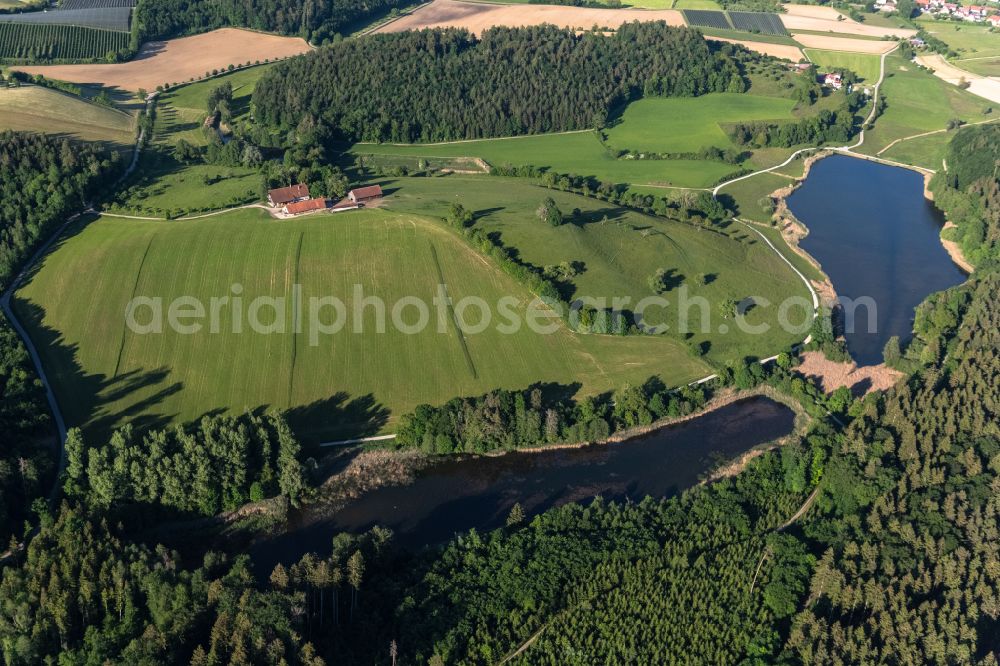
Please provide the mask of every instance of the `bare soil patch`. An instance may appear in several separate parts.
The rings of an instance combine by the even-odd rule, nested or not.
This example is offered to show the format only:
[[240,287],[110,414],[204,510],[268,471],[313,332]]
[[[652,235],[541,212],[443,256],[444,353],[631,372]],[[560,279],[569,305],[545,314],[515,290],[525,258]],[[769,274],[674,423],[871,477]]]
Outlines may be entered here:
[[436,0],[428,5],[398,20],[391,22],[380,28],[375,32],[398,32],[443,27],[462,27],[476,34],[495,26],[506,26],[515,27],[548,24],[571,29],[588,30],[595,26],[602,28],[616,28],[625,23],[636,21],[664,21],[673,26],[685,26],[681,11],[673,10],[605,9],[564,6],[534,5],[499,5],[464,2],[453,0]]
[[865,40],[821,35],[805,34],[793,34],[793,39],[807,48],[811,48],[878,55],[889,51],[896,46],[896,42]]
[[767,43],[754,41],[750,40],[734,39],[710,36],[708,40],[741,44],[751,50],[764,54],[796,62],[803,58],[803,53],[799,48],[791,45]]
[[829,393],[841,387],[848,387],[857,397],[875,390],[886,390],[892,387],[904,374],[883,364],[859,367],[853,361],[848,363],[839,363],[828,360],[821,352],[803,352],[803,360],[796,370],[807,378],[816,380],[824,391]]
[[838,34],[877,37],[887,36],[901,38],[909,37],[917,34],[915,30],[884,27],[859,23],[845,17],[844,21],[840,21],[835,18],[819,18],[811,16],[796,15],[789,13],[780,16],[782,22],[789,31],[803,30],[834,33]]
[[30,74],[41,74],[49,78],[85,84],[96,84],[133,91],[143,88],[150,90],[167,83],[180,83],[203,77],[207,71],[258,60],[286,58],[312,49],[304,39],[273,35],[238,29],[226,28],[198,35],[172,40],[146,43],[134,60],[125,63],[35,66],[15,67]]

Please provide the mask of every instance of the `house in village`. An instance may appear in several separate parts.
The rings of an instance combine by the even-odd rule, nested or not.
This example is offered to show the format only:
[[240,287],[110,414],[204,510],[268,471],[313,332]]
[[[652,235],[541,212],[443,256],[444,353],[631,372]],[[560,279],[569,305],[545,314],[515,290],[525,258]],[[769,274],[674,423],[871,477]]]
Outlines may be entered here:
[[287,215],[295,215],[322,210],[328,209],[328,201],[324,198],[312,198],[288,203],[282,208],[282,212]]
[[292,186],[275,189],[268,192],[268,204],[273,208],[282,207],[289,204],[306,200],[310,198],[310,194],[307,185],[303,184],[297,184]]
[[382,198],[383,192],[379,185],[373,185],[353,189],[348,192],[347,199],[352,203],[360,205]]

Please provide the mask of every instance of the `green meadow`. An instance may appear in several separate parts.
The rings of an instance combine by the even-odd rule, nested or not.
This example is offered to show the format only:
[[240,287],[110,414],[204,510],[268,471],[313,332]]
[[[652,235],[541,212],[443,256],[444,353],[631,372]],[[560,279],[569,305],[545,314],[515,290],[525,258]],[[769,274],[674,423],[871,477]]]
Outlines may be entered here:
[[[667,271],[671,288],[663,294],[669,299],[677,299],[682,283],[690,297],[705,297],[715,308],[728,299],[740,300],[756,295],[775,303],[791,295],[805,295],[806,289],[776,254],[738,224],[714,229],[646,215],[589,198],[539,187],[518,179],[466,176],[433,178],[410,178],[388,181],[384,186],[395,191],[385,204],[395,211],[432,216],[444,216],[453,200],[478,213],[475,226],[494,234],[524,261],[540,268],[575,261],[582,263],[580,274],[565,281],[571,298],[628,297],[633,304],[654,293],[648,283],[657,270]],[[735,331],[720,336],[717,332],[695,333],[690,342],[705,345],[708,360],[720,365],[745,356],[767,356],[775,349],[795,343],[804,336],[777,331],[775,308],[759,307],[748,312],[746,320],[753,324],[768,324],[773,332],[764,338]],[[555,228],[540,222],[534,211],[545,197],[551,197],[566,217],[576,208],[580,212],[574,221]],[[664,319],[651,320],[653,324],[666,323],[676,332],[676,309]]]
[[163,94],[157,99],[152,146],[143,152],[137,175],[130,180],[113,208],[115,212],[151,217],[178,216],[222,209],[250,202],[259,199],[260,176],[252,169],[201,164],[185,164],[175,159],[173,152],[179,141],[184,140],[196,146],[206,146],[209,140],[202,127],[207,114],[206,100],[213,89],[228,82],[233,86],[233,123],[239,122],[248,116],[251,96],[256,83],[271,65],[260,65],[196,83],[188,84]]
[[[676,385],[710,373],[710,368],[670,337],[577,335],[559,324],[551,335],[535,333],[526,326],[514,335],[501,334],[492,326],[483,333],[460,336],[451,318],[438,329],[436,312],[426,332],[410,335],[389,326],[378,334],[375,310],[370,307],[339,334],[318,336],[313,346],[306,326],[296,335],[291,305],[278,317],[270,307],[259,318],[266,323],[282,322],[284,333],[232,333],[233,317],[222,310],[220,332],[203,331],[188,335],[173,332],[138,334],[127,329],[123,314],[133,295],[171,300],[184,295],[204,300],[233,295],[232,284],[241,284],[244,304],[260,296],[291,298],[293,283],[302,284],[302,297],[335,295],[350,303],[354,284],[391,305],[411,295],[431,303],[441,274],[454,301],[477,295],[491,304],[511,295],[521,316],[533,297],[442,226],[426,218],[372,210],[278,222],[253,209],[196,221],[151,222],[103,218],[77,230],[46,258],[34,277],[16,296],[16,309],[40,347],[47,369],[69,423],[104,431],[129,419],[146,425],[191,420],[210,410],[238,412],[265,406],[289,410],[297,432],[310,441],[391,430],[397,416],[422,402],[442,402],[454,396],[479,394],[496,387],[520,388],[536,382],[556,382],[586,393],[606,391],[656,374]],[[353,332],[354,321],[365,321],[363,335]],[[336,315],[326,310],[322,321],[332,322]],[[417,316],[410,310],[403,321],[414,322]],[[465,319],[475,324],[477,309]]]
[[845,68],[852,71],[865,81],[873,83],[877,81],[880,73],[880,55],[816,49],[805,49],[806,56],[821,69]]
[[1000,40],[996,33],[991,33],[989,25],[971,25],[967,23],[955,23],[948,21],[921,20],[919,25],[935,37],[945,42],[950,47],[960,54],[958,58],[1000,56]]
[[876,120],[874,128],[865,134],[865,142],[859,151],[874,154],[895,140],[934,130],[944,129],[952,119],[973,122],[989,119],[983,112],[990,104],[981,98],[950,84],[896,55],[890,55],[886,60],[887,77],[881,87],[886,101],[886,108]]
[[701,160],[622,160],[614,158],[593,130],[568,133],[536,135],[521,137],[447,143],[399,145],[389,144],[355,144],[349,151],[357,155],[364,155],[439,159],[463,157],[478,157],[495,166],[521,166],[530,165],[547,168],[557,172],[593,177],[606,182],[663,185],[686,187],[707,187],[735,171],[738,167],[720,162]]
[[734,148],[733,144],[722,128],[722,124],[740,121],[769,120],[791,120],[794,100],[784,98],[734,93],[714,93],[694,98],[645,98],[629,104],[618,123],[607,130],[607,142],[612,148],[666,153],[681,153],[696,152],[705,147]]
[[[389,195],[383,208],[278,221],[253,208],[193,221],[149,221],[102,218],[73,230],[16,295],[16,309],[37,342],[69,422],[102,432],[127,420],[156,425],[193,419],[210,410],[235,412],[262,407],[288,409],[296,431],[310,442],[393,430],[396,418],[418,404],[542,382],[559,384],[580,395],[603,392],[656,375],[674,386],[711,373],[712,364],[775,353],[802,336],[773,330],[765,336],[741,333],[717,312],[720,302],[756,295],[776,304],[789,295],[805,296],[805,287],[770,249],[738,224],[716,230],[646,216],[571,194],[550,191],[519,180],[457,175],[383,182]],[[705,297],[711,326],[688,340],[675,331],[653,336],[575,334],[559,319],[552,334],[540,334],[523,325],[514,335],[498,332],[499,310],[486,331],[460,333],[452,315],[439,320],[432,305],[430,327],[413,335],[389,326],[379,334],[373,308],[354,318],[354,284],[391,306],[412,295],[431,305],[440,279],[454,302],[475,295],[492,304],[513,296],[513,309],[522,319],[533,296],[438,219],[454,200],[477,212],[476,226],[495,233],[527,263],[542,266],[576,260],[581,270],[568,284],[574,297],[626,297],[634,301],[654,294],[648,280],[659,268],[667,273],[666,298],[674,304],[684,284],[691,298]],[[311,297],[338,296],[348,304],[347,325],[339,334],[309,336],[310,311],[287,304],[278,316],[268,307],[258,319],[284,325],[279,333],[232,332],[233,316],[223,307],[218,332],[176,333],[140,334],[126,327],[123,314],[133,296],[160,298],[167,305],[179,296],[194,296],[209,310],[211,297],[233,296],[232,284],[241,284],[245,323],[249,321],[248,304],[260,296],[291,298],[293,284],[302,284],[302,304]],[[548,195],[567,213],[579,207],[578,219],[557,229],[543,224],[532,211]],[[761,301],[746,314],[746,323],[776,325],[776,309]],[[671,315],[650,311],[646,323],[672,323]],[[471,326],[480,321],[477,307],[462,316]],[[688,350],[695,343],[708,352],[703,360]],[[139,323],[151,322],[151,311],[140,310]],[[403,321],[413,323],[418,313],[403,310]],[[318,317],[329,324],[336,316],[328,309]],[[364,334],[353,333],[354,321],[364,321]],[[692,322],[700,322],[700,305],[692,310]],[[735,330],[720,333],[720,321]]]

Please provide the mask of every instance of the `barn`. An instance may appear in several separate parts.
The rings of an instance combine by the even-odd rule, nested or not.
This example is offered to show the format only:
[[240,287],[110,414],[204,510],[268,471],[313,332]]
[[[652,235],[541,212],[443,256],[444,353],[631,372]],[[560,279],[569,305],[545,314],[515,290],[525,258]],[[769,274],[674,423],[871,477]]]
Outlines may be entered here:
[[296,215],[328,208],[328,201],[324,198],[315,198],[289,203],[282,208],[282,212],[289,215]]
[[348,200],[357,204],[361,204],[382,198],[383,194],[382,188],[378,185],[373,185],[354,189],[348,192]]
[[292,186],[275,189],[268,192],[268,202],[271,207],[280,207],[291,203],[305,200],[310,198],[308,186],[304,184],[297,184]]

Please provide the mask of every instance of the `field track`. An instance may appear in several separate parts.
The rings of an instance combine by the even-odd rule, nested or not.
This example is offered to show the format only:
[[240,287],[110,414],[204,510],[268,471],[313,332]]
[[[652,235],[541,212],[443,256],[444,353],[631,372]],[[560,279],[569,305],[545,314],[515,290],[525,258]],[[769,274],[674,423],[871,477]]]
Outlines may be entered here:
[[136,58],[129,62],[117,64],[104,64],[25,66],[15,68],[31,74],[41,74],[47,77],[77,83],[95,83],[127,90],[152,89],[166,83],[179,83],[204,76],[207,71],[245,63],[249,60],[281,59],[309,51],[310,47],[304,39],[273,35],[232,28],[225,28],[199,35],[160,42],[150,42],[144,45]]

